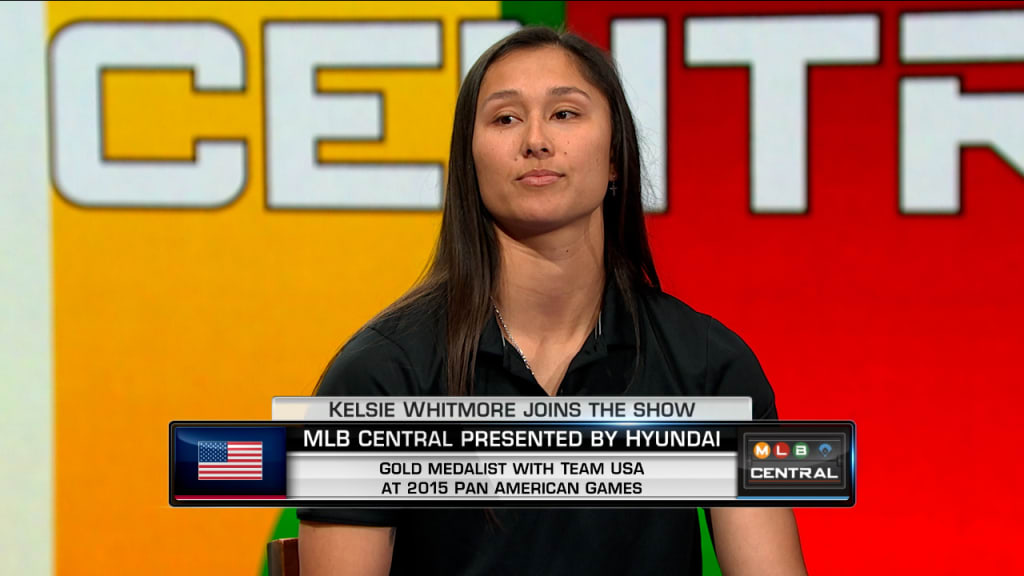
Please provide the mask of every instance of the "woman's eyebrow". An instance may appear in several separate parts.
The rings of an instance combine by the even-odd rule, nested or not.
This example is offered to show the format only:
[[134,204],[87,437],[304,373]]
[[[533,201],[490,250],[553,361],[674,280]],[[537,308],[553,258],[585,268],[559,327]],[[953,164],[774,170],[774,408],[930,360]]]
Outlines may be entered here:
[[491,94],[483,101],[482,106],[494,100],[511,99],[519,96],[520,92],[516,90],[512,89],[508,89],[504,90],[500,90]]
[[589,94],[583,90],[574,86],[560,86],[552,88],[549,92],[550,95],[555,96],[562,96],[570,94],[580,94],[588,100],[591,100]]
[[[549,95],[554,96],[563,96],[571,94],[580,94],[588,100],[592,100],[589,94],[583,90],[574,86],[560,86],[549,89]],[[506,89],[497,91],[491,94],[483,101],[482,106],[494,100],[509,99],[520,97],[521,93],[517,90],[513,89]]]

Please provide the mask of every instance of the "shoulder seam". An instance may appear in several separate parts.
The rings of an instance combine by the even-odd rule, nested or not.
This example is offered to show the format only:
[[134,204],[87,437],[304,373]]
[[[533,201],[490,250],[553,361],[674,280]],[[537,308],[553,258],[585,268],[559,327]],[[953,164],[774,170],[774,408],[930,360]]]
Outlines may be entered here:
[[417,368],[413,363],[405,348],[394,339],[372,326],[366,328],[397,348],[401,353],[407,364],[410,368],[412,375],[415,380],[416,388],[418,391],[423,389],[418,372]]

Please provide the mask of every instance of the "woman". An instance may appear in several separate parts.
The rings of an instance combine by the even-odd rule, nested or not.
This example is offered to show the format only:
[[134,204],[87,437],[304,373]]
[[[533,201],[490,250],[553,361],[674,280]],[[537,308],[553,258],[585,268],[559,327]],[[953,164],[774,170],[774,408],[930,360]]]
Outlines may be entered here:
[[[640,160],[633,120],[613,64],[599,49],[575,36],[532,27],[507,37],[481,56],[464,81],[456,107],[442,228],[434,260],[424,281],[359,331],[334,359],[318,385],[319,395],[731,395],[752,397],[756,418],[776,418],[773,393],[754,355],[739,338],[721,324],[660,291],[642,214]],[[698,516],[693,509],[503,509],[487,514],[479,510],[299,510],[302,574],[548,574],[701,573]],[[804,570],[795,522],[789,509],[714,509],[711,515],[719,561],[727,574],[801,574]]]

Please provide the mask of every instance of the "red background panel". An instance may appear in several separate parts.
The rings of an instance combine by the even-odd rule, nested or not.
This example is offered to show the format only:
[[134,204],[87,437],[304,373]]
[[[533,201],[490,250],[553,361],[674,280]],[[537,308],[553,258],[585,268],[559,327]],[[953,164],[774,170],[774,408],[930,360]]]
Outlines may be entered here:
[[[1024,3],[942,2],[740,3],[568,2],[568,27],[607,48],[612,17],[655,16],[667,18],[669,212],[648,217],[656,261],[665,289],[736,330],[757,353],[775,389],[780,416],[790,419],[853,419],[858,424],[858,503],[851,509],[797,511],[805,553],[811,573],[1024,573],[1017,531],[1024,505],[1016,496],[1024,466],[1013,453],[1018,414],[1024,395],[1017,359],[1024,342],[1024,234],[1024,178],[989,149],[966,149],[961,153],[962,212],[955,216],[901,215],[898,206],[898,81],[906,75],[963,75],[965,90],[1024,90],[1024,67],[1017,64],[906,66],[899,64],[899,15],[904,11],[1002,9],[1024,10]],[[873,66],[812,67],[808,79],[809,212],[803,215],[753,215],[749,208],[749,86],[746,68],[693,69],[683,66],[683,21],[686,16],[876,12],[881,18],[881,63]],[[1024,118],[1006,118],[1022,127]]]

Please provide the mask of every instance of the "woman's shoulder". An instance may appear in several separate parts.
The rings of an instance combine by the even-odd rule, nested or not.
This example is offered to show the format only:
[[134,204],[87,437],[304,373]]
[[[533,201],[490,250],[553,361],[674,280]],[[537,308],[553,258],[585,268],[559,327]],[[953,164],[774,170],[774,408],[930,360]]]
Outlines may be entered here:
[[709,315],[698,311],[682,300],[673,295],[655,288],[645,287],[638,292],[638,300],[643,304],[648,320],[657,327],[670,327],[677,337],[682,337],[695,342],[704,340],[711,323],[716,321]]
[[389,310],[368,322],[348,340],[331,361],[318,386],[317,394],[323,396],[419,395],[426,392],[425,386],[434,382],[428,376],[439,365],[444,341],[444,311],[433,298],[426,297]]
[[648,320],[661,327],[671,330],[677,337],[684,337],[692,343],[697,342],[704,344],[716,351],[727,349],[731,350],[750,349],[739,335],[710,314],[697,310],[687,303],[673,295],[654,288],[646,288],[640,292],[640,298],[646,307]]
[[443,339],[446,319],[446,302],[443,295],[428,294],[407,303],[388,310],[368,322],[362,330],[388,341],[408,353],[424,352],[424,348],[433,350],[436,342]]
[[641,293],[640,298],[646,309],[646,316],[659,340],[673,343],[674,352],[685,351],[683,356],[700,365],[698,370],[705,375],[704,388],[709,395],[734,396],[750,396],[754,401],[754,418],[776,418],[774,393],[756,355],[744,339],[735,331],[711,315],[697,310],[679,298],[656,289],[647,289]]

